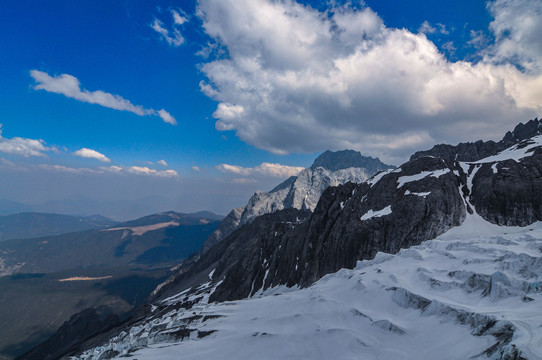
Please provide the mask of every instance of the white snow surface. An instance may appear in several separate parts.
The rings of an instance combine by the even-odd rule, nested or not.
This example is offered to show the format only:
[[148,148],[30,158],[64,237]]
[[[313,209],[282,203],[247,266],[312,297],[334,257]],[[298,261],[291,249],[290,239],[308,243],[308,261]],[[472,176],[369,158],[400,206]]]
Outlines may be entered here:
[[388,206],[380,210],[375,211],[371,209],[368,212],[361,216],[361,220],[363,221],[376,217],[380,217],[388,215],[392,213],[391,206],[391,205]]
[[479,164],[504,161],[505,160],[515,160],[516,162],[524,158],[532,155],[532,151],[536,148],[542,146],[542,135],[538,135],[510,147],[495,155],[484,158],[472,163]]
[[[493,329],[513,325],[515,329],[511,342],[498,347],[505,353],[515,345],[527,359],[542,359],[542,224],[537,223],[527,227],[499,227],[486,222],[477,215],[468,215],[464,223],[435,239],[401,251],[396,255],[380,253],[372,260],[359,262],[354,270],[344,269],[326,276],[307,289],[289,289],[283,286],[267,290],[260,295],[246,300],[207,304],[208,294],[190,310],[173,310],[159,318],[140,323],[103,346],[87,352],[79,359],[97,359],[107,350],[116,350],[120,359],[129,352],[131,359],[145,360],[194,359],[410,359],[487,359],[483,352],[498,341],[483,330],[485,325],[496,320]],[[182,340],[165,336],[183,327],[194,330]],[[173,304],[186,296],[186,292],[165,300],[162,304]],[[198,315],[205,316],[221,316],[205,320],[186,320]],[[216,331],[207,336],[198,339],[198,331]],[[214,287],[209,283],[200,287],[209,293]],[[499,359],[502,353],[496,351],[490,358]]]
[[240,224],[244,224],[261,215],[278,211],[286,208],[307,209],[313,211],[317,204],[323,191],[330,186],[335,186],[349,182],[357,183],[361,183],[367,180],[369,176],[365,169],[353,167],[336,171],[331,171],[321,167],[315,169],[307,168],[300,172],[292,185],[274,192],[269,192],[259,191],[252,196],[245,208],[241,216]]
[[431,176],[437,178],[451,171],[449,168],[444,168],[446,169],[442,169],[431,171],[424,171],[418,174],[399,177],[397,181],[398,183],[398,188],[402,187],[405,183],[413,182],[414,181],[418,181],[426,177]]
[[432,193],[430,192],[411,192],[410,190],[406,190],[405,193],[405,195],[413,195],[425,198]]

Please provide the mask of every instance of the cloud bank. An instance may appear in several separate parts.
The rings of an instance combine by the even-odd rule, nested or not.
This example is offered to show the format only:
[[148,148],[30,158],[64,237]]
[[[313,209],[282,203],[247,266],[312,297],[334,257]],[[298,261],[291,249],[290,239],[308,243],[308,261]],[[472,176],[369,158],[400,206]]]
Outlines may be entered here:
[[295,176],[305,168],[301,167],[298,167],[283,165],[276,163],[270,163],[264,162],[258,166],[251,168],[244,167],[233,165],[225,164],[221,164],[216,167],[219,171],[226,173],[230,173],[243,176],[247,176],[258,175],[262,176],[283,177]]
[[91,91],[81,88],[79,80],[74,76],[67,74],[62,74],[58,76],[51,76],[44,72],[36,70],[31,70],[30,74],[36,83],[33,88],[36,90],[43,90],[54,93],[61,94],[69,98],[92,104],[97,104],[109,108],[122,111],[128,111],[140,116],[153,115],[161,117],[164,122],[174,125],[176,125],[175,119],[164,109],[157,111],[153,109],[147,109],[139,105],[134,105],[129,101],[118,95],[114,95],[101,90]]
[[44,152],[52,150],[51,148],[45,146],[45,141],[40,139],[30,139],[26,138],[16,137],[9,139],[2,137],[2,124],[0,124],[0,152],[26,157],[35,156],[42,157],[46,157]]
[[377,14],[369,8],[356,9],[348,6],[336,6],[321,12],[293,1],[249,0],[199,0],[197,11],[205,31],[228,54],[202,65],[201,69],[208,79],[200,84],[201,90],[219,103],[214,115],[218,131],[233,130],[245,142],[274,153],[313,152],[329,149],[353,148],[391,162],[402,160],[409,152],[441,142],[454,143],[462,139],[497,138],[520,121],[525,121],[542,113],[542,79],[540,65],[542,54],[542,14],[540,1],[516,0],[498,0],[488,5],[495,20],[489,29],[495,34],[495,42],[482,50],[483,60],[476,63],[465,61],[451,62],[423,32],[446,31],[444,27],[434,28],[427,22],[417,34],[404,29],[388,28]]

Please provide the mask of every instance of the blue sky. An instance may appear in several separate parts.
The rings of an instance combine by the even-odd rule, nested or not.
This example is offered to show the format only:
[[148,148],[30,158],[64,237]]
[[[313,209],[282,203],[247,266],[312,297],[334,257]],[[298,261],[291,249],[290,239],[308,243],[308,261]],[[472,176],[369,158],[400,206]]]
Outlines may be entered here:
[[[172,208],[182,211],[211,210],[224,214],[233,206],[241,206],[256,189],[266,190],[307,165],[323,150],[352,148],[396,165],[407,159],[411,152],[440,143],[501,137],[507,129],[541,114],[542,3],[537,0],[454,1],[404,0],[368,0],[363,3],[251,0],[149,1],[6,1],[0,5],[0,79],[0,199],[36,204],[51,202],[125,202],[153,198],[149,211]],[[115,217],[129,216],[119,209]]]

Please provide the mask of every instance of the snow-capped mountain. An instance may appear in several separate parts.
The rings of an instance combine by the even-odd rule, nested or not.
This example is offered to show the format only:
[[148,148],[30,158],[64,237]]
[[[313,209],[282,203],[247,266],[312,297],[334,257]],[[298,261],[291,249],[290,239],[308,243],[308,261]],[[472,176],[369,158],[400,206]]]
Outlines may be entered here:
[[336,151],[326,151],[318,157],[310,168],[306,168],[297,175],[291,177],[268,192],[258,191],[252,196],[244,207],[232,210],[219,227],[209,238],[204,247],[205,251],[230,234],[241,225],[251,221],[258,216],[289,208],[308,210],[314,210],[323,191],[330,186],[335,186],[349,182],[362,183],[370,177],[380,171],[394,167],[384,164],[377,158],[362,156],[359,152],[351,150]]
[[500,359],[538,359],[542,357],[542,338],[540,305],[542,288],[542,141],[540,120],[521,124],[501,141],[437,147],[417,154],[400,167],[383,171],[361,184],[348,183],[324,190],[313,212],[291,208],[260,216],[242,226],[199,258],[191,267],[156,292],[153,304],[101,345],[83,353],[81,359],[105,359],[136,352],[138,359],[170,359],[181,353],[184,358],[355,358],[362,353],[366,359],[464,359],[474,357]]

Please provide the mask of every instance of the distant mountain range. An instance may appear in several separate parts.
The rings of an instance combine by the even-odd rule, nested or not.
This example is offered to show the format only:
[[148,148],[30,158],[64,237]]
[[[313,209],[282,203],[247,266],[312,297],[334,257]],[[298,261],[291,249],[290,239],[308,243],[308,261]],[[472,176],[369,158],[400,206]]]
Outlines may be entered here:
[[[3,233],[27,238],[3,240],[0,244],[0,338],[0,359],[11,358],[27,351],[32,347],[44,341],[74,314],[82,311],[99,324],[104,324],[105,328],[125,317],[145,300],[152,290],[171,273],[169,269],[199,249],[207,238],[218,226],[221,216],[208,212],[185,214],[174,212],[164,212],[121,223],[117,223],[102,217],[76,217],[52,214],[25,213],[1,217]],[[75,230],[78,226],[94,229],[32,238],[30,236],[46,233]]]
[[[0,244],[0,275],[7,275],[19,273],[46,273],[74,269],[135,265],[150,267],[175,265],[199,249],[206,238],[215,230],[219,223],[217,214],[210,217],[172,212],[165,212],[118,224],[105,228],[74,232],[36,238],[3,240]],[[72,218],[47,214],[32,214],[31,219],[58,219],[70,219]],[[26,214],[19,215],[7,218],[19,221],[25,218]]]
[[98,214],[119,221],[137,218],[154,213],[162,212],[169,209],[176,209],[182,200],[161,196],[147,196],[138,199],[100,201],[89,198],[80,198],[56,200],[38,204],[26,204],[19,202],[4,199],[0,199],[0,216],[26,212],[65,214],[79,217],[86,217]]
[[56,235],[71,232],[96,229],[100,229],[112,226],[118,222],[99,215],[83,217],[55,214],[24,212],[16,214],[0,216],[0,241],[12,239],[32,238]]

